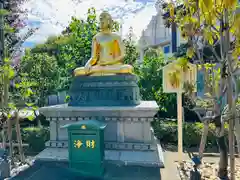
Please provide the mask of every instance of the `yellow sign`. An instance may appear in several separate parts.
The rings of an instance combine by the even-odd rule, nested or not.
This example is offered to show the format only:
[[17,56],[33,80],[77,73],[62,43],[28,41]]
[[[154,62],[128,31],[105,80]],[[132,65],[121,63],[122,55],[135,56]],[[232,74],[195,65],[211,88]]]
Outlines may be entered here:
[[80,141],[82,140],[75,140],[74,143],[74,147],[77,148],[82,148],[80,147],[84,144]]
[[[92,148],[93,150],[96,146],[96,144],[94,140],[86,140],[86,142],[85,143],[87,148]],[[81,148],[83,144],[81,140],[75,140],[74,143],[74,147],[79,149],[80,148]]]
[[82,124],[81,129],[86,129],[86,127],[87,126],[83,125]]
[[197,74],[197,70],[196,65],[189,63],[188,63],[185,65],[186,67],[184,71],[180,64],[176,61],[174,62],[169,64],[163,67],[163,91],[167,93],[171,93],[182,92],[184,91],[183,87],[184,83],[186,83],[187,82],[195,85],[194,92],[196,92],[196,86]]
[[95,141],[93,140],[87,140],[86,143],[86,147],[89,148],[95,148]]

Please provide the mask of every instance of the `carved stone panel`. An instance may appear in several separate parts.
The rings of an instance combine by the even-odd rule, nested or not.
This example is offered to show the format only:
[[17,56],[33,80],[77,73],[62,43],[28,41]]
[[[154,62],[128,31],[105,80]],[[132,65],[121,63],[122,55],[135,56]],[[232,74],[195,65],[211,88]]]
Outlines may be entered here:
[[140,97],[139,88],[137,82],[138,78],[134,75],[115,75],[113,76],[93,76],[75,77],[69,91],[70,99],[69,106],[131,106],[140,104]]

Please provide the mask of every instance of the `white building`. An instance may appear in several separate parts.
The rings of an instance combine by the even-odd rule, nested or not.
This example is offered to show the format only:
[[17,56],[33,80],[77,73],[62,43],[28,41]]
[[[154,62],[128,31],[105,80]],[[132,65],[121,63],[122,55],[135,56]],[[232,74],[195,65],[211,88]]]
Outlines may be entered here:
[[[163,21],[162,14],[163,12],[161,6],[161,2],[157,1],[155,5],[157,13],[157,15],[153,16],[146,29],[144,30],[143,31],[138,43],[140,54],[140,61],[142,61],[144,56],[144,54],[147,48],[151,47],[156,48],[161,48],[164,53],[168,54],[172,52],[172,37],[171,28],[166,28],[164,24],[164,19]],[[180,33],[177,29],[177,46],[178,46],[184,41],[182,40],[184,39],[180,38]]]

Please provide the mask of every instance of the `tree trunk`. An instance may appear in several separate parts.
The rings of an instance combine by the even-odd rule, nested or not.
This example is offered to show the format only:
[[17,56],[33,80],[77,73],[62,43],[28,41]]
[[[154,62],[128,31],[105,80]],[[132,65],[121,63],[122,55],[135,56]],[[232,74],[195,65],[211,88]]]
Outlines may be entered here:
[[[236,129],[235,132],[236,139],[237,143],[238,155],[239,158],[240,156],[240,135],[239,137],[240,128],[236,126],[240,126],[235,124]],[[237,120],[239,119],[237,118],[236,118]]]
[[8,123],[7,127],[7,131],[9,144],[9,155],[12,161],[13,155],[13,151],[12,136],[12,124],[11,120],[12,122],[11,118],[8,118],[7,121],[7,125]]
[[202,159],[205,148],[206,143],[209,129],[209,122],[203,122],[204,124],[203,130],[202,134],[201,141],[199,149],[199,157]]
[[23,153],[22,138],[21,133],[19,119],[19,115],[17,111],[16,113],[16,118],[15,116],[16,120],[15,124],[16,126],[16,132],[17,138],[19,149],[19,153],[21,162],[23,163],[25,162],[24,151]]
[[229,84],[228,91],[228,109],[229,117],[228,115],[229,121],[229,144],[230,162],[230,172],[231,180],[235,180],[235,152],[234,129],[234,125],[236,109],[235,107],[235,103],[233,103],[233,91],[231,78],[229,76],[228,81],[229,81],[228,86]]
[[219,178],[224,179],[228,177],[228,173],[227,169],[228,165],[228,160],[227,145],[225,139],[225,137],[223,136],[219,137],[217,137],[217,142],[219,147],[220,157],[219,165],[218,176]]
[[2,141],[2,148],[5,149],[6,147],[6,143],[5,130],[5,126],[3,125],[1,133]]
[[226,29],[225,35],[226,39],[225,43],[226,47],[226,55],[228,66],[228,79],[227,77],[228,83],[228,108],[230,116],[229,121],[229,144],[230,162],[230,178],[231,180],[235,180],[235,155],[234,150],[235,152],[234,133],[234,125],[236,110],[236,104],[233,100],[233,91],[232,68],[232,55],[230,52],[230,35],[229,18],[228,20],[229,13],[227,9],[225,9],[225,18],[224,16]]

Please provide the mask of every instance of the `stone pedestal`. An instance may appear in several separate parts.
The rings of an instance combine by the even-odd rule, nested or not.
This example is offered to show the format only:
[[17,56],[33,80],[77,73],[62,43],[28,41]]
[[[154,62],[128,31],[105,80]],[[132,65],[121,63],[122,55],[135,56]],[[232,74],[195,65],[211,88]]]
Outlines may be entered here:
[[113,76],[86,76],[84,77],[80,76],[74,78],[71,86],[69,90],[70,99],[69,106],[98,106],[132,106],[140,104],[140,97],[139,88],[137,83],[138,77],[134,75],[115,75]]
[[[40,159],[50,159],[54,160],[58,159],[67,160],[68,135],[67,130],[61,127],[67,124],[91,119],[105,122],[107,125],[104,132],[105,150],[106,160],[118,163],[121,162],[125,164],[129,164],[145,166],[163,167],[163,160],[161,147],[155,138],[150,124],[158,110],[158,106],[155,101],[140,101],[139,90],[136,76],[132,75],[116,75],[118,76],[88,77],[78,77],[73,81],[73,85],[70,89],[70,100],[69,104],[66,104],[51,106],[40,108],[40,113],[44,115],[50,123],[50,140],[46,144],[47,148],[37,156]],[[110,92],[111,96],[108,96]]]

